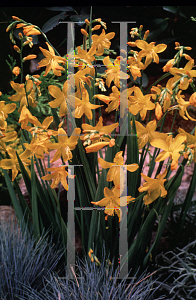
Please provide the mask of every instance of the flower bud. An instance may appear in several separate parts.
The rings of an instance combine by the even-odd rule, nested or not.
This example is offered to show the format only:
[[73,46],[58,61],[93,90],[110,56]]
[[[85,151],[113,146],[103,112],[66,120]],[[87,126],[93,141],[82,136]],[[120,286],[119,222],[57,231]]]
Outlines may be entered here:
[[16,76],[18,76],[20,73],[20,68],[17,66],[13,68],[12,73]]
[[182,55],[186,58],[185,59],[189,60],[193,60],[192,59],[189,55],[185,54]]
[[33,54],[31,55],[29,55],[23,58],[23,61],[34,59],[38,56]]
[[86,36],[88,36],[88,34],[86,30],[82,28],[81,31],[82,34]]
[[92,31],[97,30],[99,30],[101,27],[101,25],[97,25],[93,27],[92,30]]
[[85,19],[85,23],[89,26],[90,23],[88,19]]
[[12,19],[16,21],[21,21],[21,19],[15,16],[12,16]]
[[109,147],[111,147],[115,146],[115,139],[111,139],[109,143]]
[[160,120],[163,114],[162,111],[161,105],[158,103],[156,103],[155,111],[155,115],[158,121],[159,120]]
[[136,47],[136,46],[135,42],[128,42],[127,44],[132,47]]
[[15,51],[17,51],[19,54],[21,52],[20,48],[16,45],[13,46],[13,47]]
[[147,30],[144,35],[144,40],[146,40],[150,32],[151,31]]
[[19,39],[22,39],[23,37],[22,33],[20,32],[18,33]]
[[10,24],[6,29],[6,32],[9,32],[13,25],[14,24]]
[[180,47],[180,43],[179,42],[175,42],[175,46],[178,47]]
[[2,96],[2,92],[0,90],[0,96]]
[[186,50],[192,50],[192,48],[190,47],[185,47]]
[[143,27],[143,25],[140,25],[139,30],[140,31],[142,31]]

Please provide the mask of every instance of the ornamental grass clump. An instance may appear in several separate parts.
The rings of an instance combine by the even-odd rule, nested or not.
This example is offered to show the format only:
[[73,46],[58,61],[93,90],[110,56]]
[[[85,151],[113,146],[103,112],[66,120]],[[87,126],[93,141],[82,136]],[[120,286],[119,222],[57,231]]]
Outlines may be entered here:
[[28,231],[27,227],[22,230],[18,223],[13,223],[11,220],[6,223],[5,221],[0,223],[0,275],[0,298],[6,300],[14,300],[25,295],[24,290],[24,284],[36,290],[40,290],[43,286],[43,281],[48,278],[51,271],[53,270],[57,270],[58,263],[63,255],[63,250],[60,250],[59,246],[53,244],[51,239],[48,234],[43,232],[39,239],[35,239]]
[[[120,57],[116,55],[111,45],[115,36],[115,32],[107,32],[107,24],[100,19],[92,19],[92,10],[81,31],[83,43],[76,48],[73,41],[74,33],[73,24],[67,23],[67,53],[60,55],[50,42],[44,32],[37,26],[14,16],[7,29],[12,45],[20,59],[20,66],[14,65],[10,85],[13,90],[9,96],[0,94],[0,164],[15,212],[19,221],[23,219],[30,232],[32,231],[35,238],[39,238],[44,230],[52,227],[53,243],[57,241],[59,233],[64,253],[64,259],[70,269],[74,265],[75,259],[74,239],[75,221],[80,229],[82,244],[82,257],[86,258],[91,248],[96,257],[100,257],[103,244],[105,242],[106,256],[110,255],[110,260],[114,259],[115,268],[120,264],[120,276],[124,277],[130,271],[130,276],[134,276],[138,269],[142,272],[154,259],[169,216],[173,209],[176,192],[180,186],[185,169],[193,163],[194,169],[185,200],[176,210],[181,210],[181,221],[185,219],[195,190],[196,168],[195,118],[190,109],[195,112],[195,78],[194,61],[188,53],[192,48],[175,43],[176,54],[163,67],[164,74],[151,86],[143,85],[146,78],[146,69],[150,70],[152,64],[161,64],[159,56],[163,57],[167,45],[148,41],[149,30],[143,31],[143,26],[131,29],[129,36],[131,40],[128,44],[132,49],[128,52],[122,49]],[[42,73],[31,75],[24,73],[24,65],[28,59],[35,59],[35,55],[24,56],[24,47],[33,47],[33,38],[29,35],[35,35],[46,43],[39,49],[45,57],[38,63]],[[177,115],[186,121],[193,122],[193,132],[187,132],[180,126],[176,134],[173,129]],[[7,132],[7,120],[16,110],[18,115],[17,123],[19,128],[11,134]],[[18,174],[22,174],[30,200],[28,207],[17,180]],[[63,212],[60,203],[60,185],[65,189],[65,200],[69,211]],[[14,149],[12,144],[19,133],[23,153]],[[41,107],[45,105],[45,117],[40,119],[37,107]],[[14,41],[14,28],[22,28],[19,39]],[[188,88],[192,91],[189,99],[185,100],[184,94]],[[165,128],[169,116],[172,121],[170,128]],[[149,158],[148,170],[144,167],[145,161]],[[100,35],[93,32],[101,29]],[[119,47],[126,48],[127,42]],[[158,223],[155,235],[154,232],[156,223]]]
[[[91,257],[92,261],[88,258],[84,260],[78,259],[75,266],[76,271],[71,267],[71,275],[65,268],[65,277],[57,276],[59,275],[51,271],[50,278],[44,281],[44,287],[39,292],[25,285],[24,288],[25,292],[23,297],[19,297],[22,300],[28,299],[33,300],[37,299],[42,300],[46,299],[50,300],[81,299],[108,300],[117,299],[121,300],[126,299],[130,300],[133,299],[144,300],[157,299],[164,299],[158,297],[154,299],[154,293],[158,290],[159,286],[156,282],[157,278],[153,279],[156,274],[151,274],[146,271],[144,273],[129,280],[125,277],[123,280],[119,281],[118,277],[119,269],[114,270],[114,265],[105,255],[105,247],[102,248],[102,260],[101,264],[96,256]],[[154,288],[155,284],[156,284],[156,288]]]

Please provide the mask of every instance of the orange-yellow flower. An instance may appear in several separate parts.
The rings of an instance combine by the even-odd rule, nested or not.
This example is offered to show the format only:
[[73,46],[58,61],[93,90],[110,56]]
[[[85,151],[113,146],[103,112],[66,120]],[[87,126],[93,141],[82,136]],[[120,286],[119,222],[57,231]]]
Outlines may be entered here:
[[182,90],[181,92],[180,90],[176,96],[176,99],[178,103],[178,106],[180,109],[179,113],[182,118],[183,116],[183,119],[188,120],[188,118],[193,121],[196,121],[196,119],[193,118],[188,114],[187,107],[190,106],[190,102],[189,101],[185,101],[183,98],[186,96],[182,95],[181,94]]
[[142,76],[140,70],[143,69],[144,69],[144,65],[141,61],[142,57],[137,56],[137,58],[133,57],[128,57],[128,66],[129,64],[128,68],[132,75],[134,81],[135,79],[136,81],[137,77],[141,77]]
[[28,122],[33,123],[33,125],[36,121],[38,119],[34,116],[32,116],[32,115],[26,106],[27,105],[24,105],[21,110],[20,117],[18,122],[21,123],[21,127],[23,130],[26,126],[27,127]]
[[[95,60],[95,57],[94,56],[96,52],[96,47],[94,46],[91,47],[88,52],[85,50],[80,48],[82,47],[78,46],[77,49],[78,54],[76,55],[75,56],[75,61],[77,65],[84,67],[86,65],[82,62],[84,61],[86,64],[91,65],[93,64],[91,62]],[[81,60],[83,61],[80,61]]]
[[27,97],[28,99],[29,105],[33,107],[36,107],[35,100],[35,91],[33,91],[33,84],[32,80],[28,80],[26,86],[26,91],[24,85],[24,84],[15,83],[14,81],[11,81],[10,84],[12,87],[17,93],[7,98],[10,99],[12,101],[20,101],[20,107],[17,112],[21,112],[23,106],[27,106]]
[[167,168],[163,173],[156,176],[156,179],[153,179],[141,173],[141,175],[146,181],[142,186],[138,188],[139,192],[143,192],[148,191],[147,195],[143,198],[144,204],[147,205],[151,203],[157,199],[159,197],[166,197],[167,193],[166,189],[164,187],[164,183],[166,180],[167,179],[162,179],[165,177],[167,173]]
[[128,104],[129,110],[133,115],[135,115],[140,112],[140,115],[143,121],[145,119],[147,111],[155,108],[155,104],[150,101],[151,95],[152,94],[148,94],[144,96],[142,92],[139,87],[134,87],[134,96],[129,96],[128,100]]
[[[107,104],[109,104],[105,111],[109,113],[110,112],[114,110],[118,110],[120,102],[120,92],[116,86],[113,86],[112,89],[112,93],[108,96],[104,96],[106,95],[100,94],[94,95],[94,98],[97,98],[102,101],[106,103]],[[111,102],[110,104],[108,103]]]
[[[178,81],[181,78],[179,85],[179,88],[183,90],[186,90],[188,88],[189,84],[189,79],[193,79],[191,78],[196,77],[196,70],[192,70],[192,69],[194,65],[194,61],[193,59],[189,61],[188,61],[184,68],[175,68],[175,67],[170,69],[169,71],[173,76],[174,74],[174,82]],[[187,75],[187,77],[184,77],[182,78],[183,75]]]
[[61,182],[65,190],[68,190],[68,186],[66,178],[68,177],[73,178],[74,176],[75,175],[71,175],[64,169],[68,166],[64,165],[63,166],[51,168],[46,168],[47,171],[52,172],[53,172],[52,174],[48,174],[42,177],[41,179],[44,180],[52,180],[51,187],[53,189],[57,187],[60,182]]
[[57,150],[53,158],[50,162],[53,162],[57,160],[62,156],[63,160],[64,163],[69,160],[71,160],[73,156],[72,155],[71,150],[74,150],[77,144],[80,132],[81,132],[81,129],[76,127],[70,138],[68,138],[67,134],[64,130],[63,128],[59,128],[58,131],[58,143],[51,143],[46,145],[51,149],[57,149]]
[[82,94],[82,100],[81,100],[76,97],[72,95],[69,96],[70,103],[73,107],[74,100],[75,102],[75,110],[73,113],[74,117],[77,118],[81,118],[84,113],[86,115],[88,119],[92,120],[92,111],[90,110],[95,109],[100,107],[103,105],[95,105],[90,103],[89,100],[89,95],[87,91],[88,90],[84,90]]
[[[17,175],[20,170],[19,163],[17,158],[16,151],[13,149],[8,147],[7,150],[8,155],[9,153],[10,159],[4,159],[0,161],[0,167],[4,169],[11,169],[12,171],[12,180],[13,182]],[[19,156],[29,176],[31,176],[31,173],[27,166],[31,164],[31,160],[27,159],[31,156],[31,151],[27,150],[26,150],[21,154]]]
[[142,57],[146,57],[145,63],[144,67],[146,68],[152,61],[152,60],[158,64],[159,62],[159,58],[157,54],[163,52],[167,47],[167,45],[163,44],[159,44],[155,46],[155,42],[151,42],[149,45],[146,41],[142,40],[136,40],[135,43],[138,48],[143,49],[137,54]]
[[71,86],[69,84],[68,86],[68,81],[66,81],[63,86],[62,92],[59,87],[53,85],[49,85],[48,87],[49,93],[56,99],[50,102],[49,103],[50,107],[55,108],[60,107],[59,114],[60,117],[65,116],[67,113],[67,100],[66,102],[67,97],[67,93],[71,91],[70,90]]
[[163,72],[169,72],[172,67],[173,67],[175,60],[176,59],[172,59],[170,60],[166,63],[166,65],[162,68],[163,70]]
[[45,153],[49,154],[49,150],[48,146],[53,143],[49,142],[49,138],[48,137],[44,137],[38,136],[37,137],[33,137],[30,144],[26,143],[24,143],[24,146],[32,153],[38,157],[36,158],[44,159],[44,153]]
[[96,54],[98,56],[99,56],[103,55],[104,51],[104,48],[109,49],[111,44],[110,40],[113,38],[114,38],[115,34],[114,32],[111,32],[107,34],[105,34],[105,30],[103,29],[102,28],[102,32],[99,36],[94,34],[94,35],[91,36],[92,40],[93,41],[92,46],[95,46],[97,51]]
[[6,132],[4,137],[1,137],[0,140],[0,151],[1,151],[5,152],[7,148],[5,143],[8,142],[15,140],[17,137],[17,132],[15,131],[11,131],[13,132]]
[[178,153],[184,149],[184,145],[183,144],[186,139],[186,135],[184,134],[178,134],[174,139],[171,135],[166,138],[165,140],[161,139],[155,139],[150,142],[151,145],[155,147],[159,148],[163,150],[157,157],[155,160],[155,162],[159,162],[164,160],[169,157],[173,160],[176,161],[179,159],[180,155],[180,153]]
[[[90,87],[91,85],[91,83],[89,78],[91,78],[90,75],[93,76],[95,75],[95,69],[93,68],[87,67],[84,69],[82,69],[75,73],[76,74],[71,74],[68,81],[73,88],[75,89],[75,87],[77,88],[77,92],[75,94],[76,97],[81,98],[82,96],[82,92],[83,92],[85,88],[84,86],[86,82]],[[88,75],[89,73],[89,76],[85,76]]]
[[7,125],[7,122],[5,121],[8,116],[8,114],[12,113],[15,109],[16,108],[16,104],[12,103],[13,104],[5,104],[5,101],[0,101],[0,128],[6,129]]
[[106,83],[109,88],[110,86],[112,81],[114,81],[114,84],[118,87],[120,88],[120,79],[126,79],[130,77],[130,76],[120,70],[120,59],[119,57],[115,59],[114,64],[113,66],[113,64],[110,60],[109,56],[108,56],[103,59],[104,66],[105,65],[107,68],[108,69],[104,72],[107,74],[103,76],[106,77]]
[[[138,140],[138,145],[139,149],[143,148],[147,143],[152,141],[154,139],[158,139],[160,138],[164,140],[167,138],[167,134],[158,132],[155,131],[157,126],[156,120],[155,120],[148,122],[145,128],[140,122],[136,121],[135,122],[137,134]],[[132,120],[131,123],[132,125]]]
[[53,73],[57,76],[61,76],[61,71],[65,69],[58,64],[60,63],[65,64],[66,59],[60,56],[56,56],[55,53],[54,49],[46,42],[46,43],[48,47],[49,51],[40,47],[39,47],[42,52],[46,58],[43,59],[38,63],[40,68],[46,66],[46,68],[44,76],[45,76],[50,72],[48,71],[53,70]]
[[122,217],[122,211],[120,210],[120,206],[127,206],[127,205],[129,202],[134,200],[136,198],[134,198],[130,196],[126,196],[120,197],[120,191],[119,189],[115,187],[110,190],[109,188],[105,187],[104,190],[104,194],[105,198],[97,202],[91,202],[92,204],[101,206],[105,206],[105,210],[104,211],[107,216],[105,218],[107,221],[108,216],[113,216],[115,212],[119,218],[119,222],[121,221]]
[[111,147],[111,146],[115,146],[114,145],[113,141],[111,144],[111,140],[113,140],[109,134],[110,133],[118,126],[118,123],[113,124],[111,125],[103,126],[103,118],[101,117],[100,116],[99,121],[95,127],[92,126],[88,124],[82,124],[82,125],[84,136],[81,137],[82,140],[85,140],[84,145],[83,143],[84,146],[89,145],[85,148],[87,153],[91,152],[95,152],[99,150],[108,145]]
[[[119,167],[123,165],[126,166],[127,170],[131,172],[135,172],[139,167],[138,164],[136,164],[124,165],[124,163],[122,155],[123,151],[119,151],[121,152],[116,153],[112,163],[110,162],[108,162],[101,158],[98,158],[98,161],[102,168],[105,169],[109,168],[109,170],[107,174],[107,178],[106,180],[110,182],[113,181],[115,186],[118,188],[120,188],[124,183],[124,171],[122,167]],[[123,184],[120,183],[122,182]]]

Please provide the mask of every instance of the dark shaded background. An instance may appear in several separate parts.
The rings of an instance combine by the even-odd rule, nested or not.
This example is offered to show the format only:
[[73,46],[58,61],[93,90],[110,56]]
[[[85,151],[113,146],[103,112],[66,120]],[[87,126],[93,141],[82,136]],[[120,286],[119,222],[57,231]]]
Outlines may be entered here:
[[[93,18],[100,18],[107,23],[107,32],[115,31],[116,35],[112,42],[111,48],[115,50],[119,53],[119,24],[112,24],[112,21],[136,21],[136,24],[128,24],[128,33],[132,27],[139,27],[141,23],[144,27],[144,31],[148,29],[151,30],[151,35],[147,41],[149,42],[154,41],[158,43],[166,43],[168,46],[166,51],[159,57],[170,59],[176,54],[174,42],[177,41],[186,46],[191,46],[193,50],[188,52],[192,58],[196,59],[196,23],[189,18],[196,15],[196,6],[171,6],[167,7],[159,6],[93,6]],[[19,55],[13,49],[13,45],[9,39],[9,34],[5,31],[11,20],[13,15],[21,18],[30,23],[37,25],[41,28],[51,18],[59,14],[60,11],[50,10],[44,7],[0,7],[0,35],[1,39],[0,48],[0,91],[7,93],[10,89],[11,72],[5,61],[8,57],[8,54],[13,55],[19,64]],[[66,47],[67,25],[62,23],[46,33],[49,40],[62,56],[66,54]],[[40,54],[39,46],[46,47],[43,39],[39,36],[37,44],[34,44],[33,48],[25,47],[24,55],[32,54]],[[158,68],[156,64],[152,64],[149,75],[155,76],[162,72],[162,68],[165,62],[162,62]],[[88,14],[90,10],[90,6],[73,6],[79,15]],[[82,43],[82,36],[80,32],[81,26],[75,25],[76,47]],[[70,20],[70,16],[76,15],[74,11],[67,11],[68,16],[65,21]],[[26,72],[30,74],[30,62],[25,63]],[[95,33],[100,34],[101,30]],[[129,33],[128,40],[131,40]]]

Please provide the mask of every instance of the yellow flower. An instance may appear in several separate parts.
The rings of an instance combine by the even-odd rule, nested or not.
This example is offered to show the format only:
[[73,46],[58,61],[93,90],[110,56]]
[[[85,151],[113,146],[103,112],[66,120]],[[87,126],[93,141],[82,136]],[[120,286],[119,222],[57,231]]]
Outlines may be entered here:
[[137,54],[142,57],[146,57],[144,68],[145,66],[145,68],[150,64],[152,60],[158,64],[159,62],[159,58],[157,54],[163,52],[167,47],[168,46],[164,44],[160,44],[155,46],[155,42],[151,42],[149,45],[146,41],[142,40],[136,40],[135,43],[138,48],[143,49]]
[[[82,62],[83,60],[86,64],[91,65],[93,64],[91,62],[95,60],[94,54],[96,53],[96,47],[94,46],[91,47],[88,52],[85,50],[80,48],[82,47],[78,46],[77,49],[78,54],[76,55],[75,56],[75,61],[77,65],[78,67],[78,65],[82,67],[83,67],[86,65]],[[80,61],[81,59],[82,61]]]
[[137,58],[133,57],[128,57],[128,66],[129,64],[128,68],[132,75],[134,81],[135,79],[136,81],[137,77],[141,77],[142,76],[140,70],[143,69],[144,69],[144,65],[141,61],[142,57],[137,56]]
[[7,125],[7,122],[5,120],[8,116],[8,114],[12,113],[15,109],[16,108],[16,104],[12,103],[13,104],[5,104],[5,101],[0,101],[0,129],[6,129]]
[[150,101],[151,95],[152,94],[148,94],[144,96],[142,92],[139,87],[134,87],[134,96],[129,96],[128,103],[129,111],[134,115],[135,115],[139,112],[142,119],[143,120],[144,120],[146,116],[147,110],[151,110],[155,108],[155,104]]
[[[33,84],[32,80],[28,80],[26,86],[26,92],[25,89],[24,84],[15,83],[14,81],[11,81],[10,84],[12,87],[17,93],[7,98],[10,99],[12,101],[20,101],[20,107],[18,110],[18,112],[21,112],[23,106],[27,106],[28,105],[27,101],[27,97],[28,99],[29,105],[33,107],[36,107],[35,100],[35,91],[33,91]],[[26,97],[27,93],[29,95]]]
[[106,67],[107,65],[106,75],[103,76],[106,77],[106,83],[109,88],[110,86],[112,81],[114,81],[114,84],[118,87],[120,88],[120,79],[126,79],[130,77],[130,76],[125,73],[121,71],[120,70],[120,58],[118,57],[115,59],[114,64],[113,66],[113,64],[110,60],[109,56],[108,56],[103,59],[103,62]]
[[[109,113],[110,112],[114,110],[118,110],[120,102],[120,93],[117,87],[115,86],[112,87],[112,93],[108,96],[104,96],[106,95],[100,94],[94,95],[94,98],[97,98],[102,101],[106,103],[107,104],[109,104],[105,111]],[[110,104],[108,103],[111,102]]]
[[[123,168],[120,168],[121,165],[124,165],[124,163],[122,155],[123,151],[121,151],[117,153],[116,154],[114,158],[113,163],[109,162],[107,162],[101,158],[98,158],[98,161],[102,168],[105,169],[109,168],[109,170],[107,174],[107,178],[106,180],[110,182],[113,181],[115,186],[116,187],[120,189],[121,185],[120,184],[122,181],[124,185],[124,172]],[[131,165],[126,165],[127,170],[131,172],[135,172],[139,167],[138,164],[129,164]]]
[[178,106],[180,109],[179,113],[182,118],[186,120],[188,120],[188,118],[193,121],[196,121],[196,119],[193,118],[188,114],[187,107],[190,106],[190,102],[188,101],[186,101],[182,98],[186,97],[183,95],[181,95],[182,90],[181,92],[180,90],[176,96],[176,99],[178,103]]
[[188,145],[188,146],[193,145],[194,145],[193,150],[194,148],[194,161],[196,164],[196,131],[195,129],[194,135],[192,135],[188,133],[184,130],[180,128],[179,127],[178,132],[181,134],[185,134],[186,136],[187,141]]
[[122,217],[122,212],[120,209],[120,205],[123,206],[127,206],[127,205],[129,202],[134,200],[136,198],[134,198],[130,196],[125,196],[120,198],[120,190],[114,187],[111,191],[109,188],[105,187],[104,190],[104,194],[105,198],[97,202],[90,202],[93,204],[101,206],[105,206],[105,211],[104,211],[107,216],[105,218],[107,221],[108,216],[113,216],[115,211],[119,218],[119,222],[121,221]]
[[166,65],[162,68],[163,70],[163,72],[169,72],[172,67],[173,67],[175,60],[176,59],[172,59],[170,60],[166,63]]
[[37,158],[44,159],[44,153],[45,153],[49,154],[48,150],[48,146],[53,143],[49,142],[49,138],[48,137],[44,137],[38,136],[37,137],[33,137],[30,144],[24,143],[24,145],[26,148],[27,149],[37,156]]
[[54,130],[48,130],[48,128],[53,121],[53,117],[52,116],[46,117],[42,123],[40,123],[36,117],[32,120],[34,125],[34,127],[30,126],[25,126],[24,129],[25,129],[30,132],[31,132],[32,135],[40,138],[40,139],[48,137],[47,138],[49,139],[52,135],[54,136],[58,135],[58,132]]
[[[157,120],[152,120],[154,121],[150,121],[146,126],[146,129],[140,122],[136,121],[135,122],[136,128],[138,140],[138,145],[139,149],[143,148],[147,143],[152,141],[154,139],[158,139],[160,138],[164,140],[168,137],[167,134],[162,133],[158,132],[155,132],[157,126],[156,121]],[[131,124],[132,126],[132,122],[131,120]]]
[[[66,115],[67,113],[67,103],[66,101],[67,97],[67,93],[70,92],[70,85],[68,85],[68,81],[66,81],[63,86],[62,92],[59,87],[53,85],[49,85],[48,87],[49,93],[56,99],[50,102],[49,103],[50,107],[55,108],[60,107],[59,114],[60,117],[62,117]],[[68,89],[69,87],[69,91]]]
[[92,120],[92,111],[90,110],[95,109],[100,107],[103,105],[95,105],[90,103],[89,100],[89,95],[87,91],[88,90],[84,90],[82,94],[82,100],[81,100],[76,97],[72,95],[69,96],[70,103],[73,107],[74,100],[75,102],[75,111],[73,112],[73,116],[76,118],[81,118],[83,115],[84,114],[86,115],[88,119]]
[[57,76],[61,76],[61,71],[65,69],[58,64],[61,63],[65,64],[66,59],[60,56],[56,56],[53,48],[46,42],[46,43],[48,47],[49,51],[40,47],[39,47],[42,52],[46,58],[42,59],[38,64],[39,64],[39,67],[47,66],[45,72],[44,76],[45,76],[50,72],[48,71],[53,70],[53,73]]
[[13,68],[12,73],[16,76],[18,76],[20,73],[20,68],[17,66]]
[[99,150],[108,145],[111,147],[112,146],[115,144],[110,142],[113,141],[113,140],[109,134],[110,133],[118,126],[118,123],[113,124],[111,125],[103,126],[103,118],[101,117],[100,116],[99,121],[95,127],[92,126],[88,124],[82,124],[82,125],[84,136],[81,137],[82,140],[85,140],[84,145],[83,143],[84,146],[89,145],[85,148],[87,153],[91,152],[95,152]]
[[71,160],[73,156],[72,155],[71,150],[74,150],[77,144],[77,143],[81,129],[76,127],[70,138],[68,138],[67,134],[64,130],[63,128],[59,128],[58,131],[58,143],[48,143],[47,146],[51,149],[57,149],[57,150],[53,158],[50,162],[53,162],[57,160],[62,156],[63,160],[64,163],[69,160]]
[[76,97],[80,98],[82,97],[82,93],[85,88],[84,87],[85,83],[87,83],[90,87],[91,83],[89,77],[91,76],[86,76],[87,74],[91,74],[89,75],[94,76],[95,74],[95,69],[93,68],[87,67],[87,68],[80,70],[74,74],[70,75],[69,78],[68,82],[69,82],[71,86],[75,89],[75,87],[77,88],[77,92],[75,93]]
[[166,180],[167,179],[162,179],[166,176],[167,172],[167,168],[163,173],[156,176],[156,179],[153,179],[141,173],[141,175],[146,181],[142,186],[138,188],[139,192],[141,192],[148,191],[147,195],[143,198],[144,204],[147,205],[151,203],[157,199],[159,197],[166,197],[167,193],[167,192],[164,187],[164,183]]
[[27,126],[28,122],[29,122],[34,124],[37,120],[38,119],[34,116],[32,116],[32,115],[25,105],[23,105],[21,110],[20,117],[18,122],[21,123],[21,128],[23,129],[27,127],[28,128]]
[[104,48],[109,49],[111,44],[110,40],[113,38],[114,38],[115,34],[114,32],[111,32],[107,34],[105,34],[105,30],[103,29],[102,28],[102,32],[99,36],[94,34],[94,35],[91,36],[92,42],[93,40],[92,46],[95,46],[97,51],[96,54],[98,56],[99,56],[103,55],[104,51]]
[[[8,153],[10,157],[10,159],[4,159],[0,161],[0,167],[4,169],[11,169],[12,171],[12,180],[13,182],[18,173],[18,171],[20,171],[19,163],[16,155],[16,151],[13,149],[8,147],[7,150]],[[31,164],[31,161],[28,159],[31,155],[31,151],[27,150],[26,150],[21,154],[19,156],[25,168],[29,175],[30,177],[31,175],[31,173],[30,170],[26,167]]]
[[50,172],[54,172],[52,174],[48,174],[42,177],[41,179],[44,180],[53,180],[51,186],[52,189],[56,188],[60,182],[61,182],[65,190],[68,190],[68,186],[66,178],[68,177],[73,178],[74,178],[74,175],[71,175],[64,169],[68,166],[64,165],[63,166],[51,168],[47,168],[46,170]]
[[155,139],[150,142],[151,145],[155,147],[159,148],[163,150],[157,157],[155,160],[155,162],[159,162],[164,160],[169,157],[173,160],[176,161],[179,159],[180,155],[180,153],[178,153],[184,149],[184,145],[183,144],[186,139],[186,135],[182,134],[178,134],[174,139],[171,135],[166,138],[165,140],[161,139]]
[[17,132],[15,131],[11,131],[13,132],[6,132],[5,136],[0,138],[0,151],[1,151],[5,152],[7,148],[5,143],[8,142],[15,140],[17,137]]
[[[188,61],[184,68],[175,68],[175,67],[170,69],[169,71],[173,76],[174,74],[174,82],[178,81],[181,78],[179,86],[180,89],[185,90],[188,88],[189,84],[189,79],[193,79],[191,78],[196,77],[196,70],[192,70],[192,69],[194,65],[194,60],[192,59],[189,61]],[[187,77],[184,77],[182,78],[183,75],[187,75]]]

